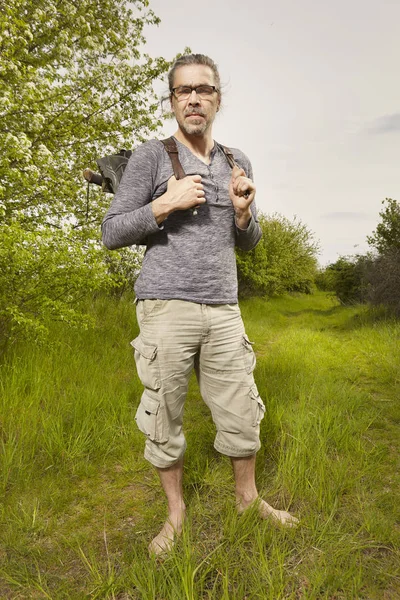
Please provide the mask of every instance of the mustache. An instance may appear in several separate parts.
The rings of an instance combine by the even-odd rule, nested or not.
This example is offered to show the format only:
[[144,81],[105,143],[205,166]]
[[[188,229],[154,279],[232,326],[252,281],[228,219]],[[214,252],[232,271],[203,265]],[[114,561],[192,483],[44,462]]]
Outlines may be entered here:
[[185,111],[184,116],[188,116],[193,114],[195,115],[199,115],[204,117],[205,115],[205,114],[202,110],[198,109],[192,109]]

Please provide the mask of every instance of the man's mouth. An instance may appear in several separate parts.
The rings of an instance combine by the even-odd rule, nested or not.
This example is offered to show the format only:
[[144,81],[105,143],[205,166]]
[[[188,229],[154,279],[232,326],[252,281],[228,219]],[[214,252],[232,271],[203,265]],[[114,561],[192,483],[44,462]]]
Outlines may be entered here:
[[200,118],[198,117],[204,118],[204,115],[200,113],[189,113],[184,116],[189,117],[193,117]]

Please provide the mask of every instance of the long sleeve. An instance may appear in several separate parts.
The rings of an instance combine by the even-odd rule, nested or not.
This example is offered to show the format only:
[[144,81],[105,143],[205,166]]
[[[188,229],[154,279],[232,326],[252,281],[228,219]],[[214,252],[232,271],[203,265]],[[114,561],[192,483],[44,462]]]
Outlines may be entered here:
[[159,142],[153,140],[142,145],[134,151],[127,165],[119,187],[105,216],[102,225],[102,237],[104,245],[110,250],[137,244],[143,244],[148,236],[161,230],[152,212],[151,201],[153,197],[157,173],[163,160],[164,151]]
[[262,236],[262,231],[256,217],[256,209],[253,202],[251,206],[252,216],[250,221],[246,230],[241,229],[236,226],[236,246],[242,250],[246,251],[250,251],[257,245],[260,240]]

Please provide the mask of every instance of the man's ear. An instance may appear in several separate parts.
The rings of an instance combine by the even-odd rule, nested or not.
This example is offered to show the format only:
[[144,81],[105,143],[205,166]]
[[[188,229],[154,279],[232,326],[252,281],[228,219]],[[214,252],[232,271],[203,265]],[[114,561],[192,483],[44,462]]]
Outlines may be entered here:
[[170,104],[171,112],[174,113],[174,109],[172,95],[171,93],[170,100]]

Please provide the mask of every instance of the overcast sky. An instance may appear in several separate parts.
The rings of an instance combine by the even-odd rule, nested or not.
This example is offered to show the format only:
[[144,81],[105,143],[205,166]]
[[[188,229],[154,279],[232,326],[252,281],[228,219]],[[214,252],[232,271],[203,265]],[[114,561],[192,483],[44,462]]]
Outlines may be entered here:
[[[203,0],[199,2],[184,2],[180,0],[150,0],[150,6],[161,19],[161,25],[145,28],[146,52],[153,56],[160,55],[169,60],[188,45],[193,52],[208,54],[218,64],[223,85],[223,107],[214,124],[214,138],[225,145],[239,148],[247,154],[252,162],[257,190],[256,201],[260,211],[269,214],[276,212],[291,218],[297,216],[314,231],[321,244],[320,264],[325,265],[343,255],[361,253],[368,249],[365,238],[376,226],[384,197],[400,198],[400,0],[251,0]],[[163,129],[168,136],[175,131],[175,124],[169,121]]]

